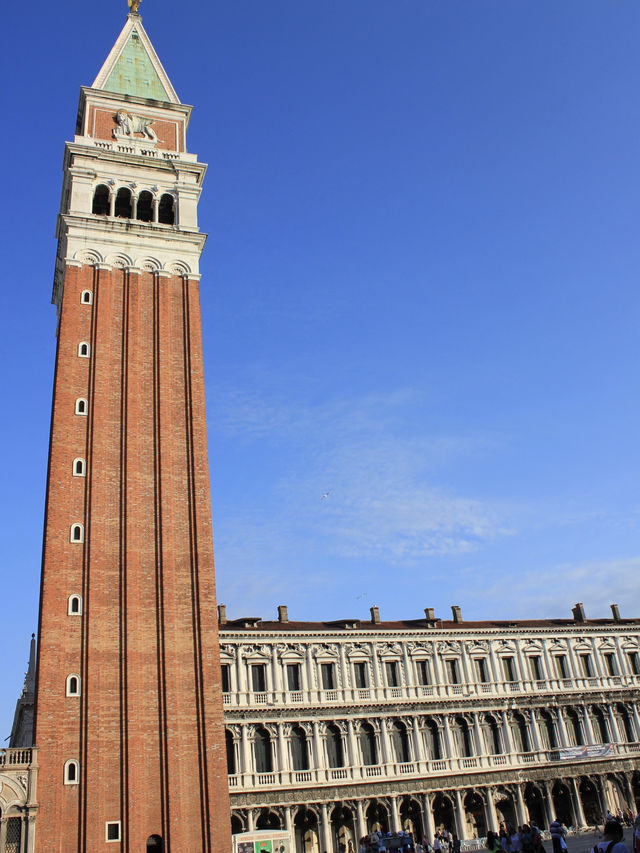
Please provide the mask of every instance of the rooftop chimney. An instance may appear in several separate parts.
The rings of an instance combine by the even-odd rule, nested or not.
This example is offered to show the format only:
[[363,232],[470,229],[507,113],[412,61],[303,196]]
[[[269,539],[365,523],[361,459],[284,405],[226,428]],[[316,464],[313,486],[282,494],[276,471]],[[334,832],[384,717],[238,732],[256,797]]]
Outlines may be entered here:
[[452,616],[454,623],[460,623],[463,621],[461,612],[461,608],[458,606],[451,606]]
[[620,622],[621,620],[618,604],[611,604],[610,606],[611,608],[613,620],[615,622]]
[[426,608],[424,609],[425,617],[426,621],[435,621],[435,613],[434,608]]
[[373,605],[370,609],[371,617],[371,622],[375,624],[380,623],[380,614],[378,606]]
[[286,605],[278,605],[278,621],[281,623],[285,623],[289,621],[288,616],[288,609]]
[[220,625],[225,625],[227,622],[226,609],[226,605],[222,604],[218,604],[218,621]]
[[575,622],[580,623],[586,622],[586,618],[583,603],[579,602],[572,609],[573,616]]

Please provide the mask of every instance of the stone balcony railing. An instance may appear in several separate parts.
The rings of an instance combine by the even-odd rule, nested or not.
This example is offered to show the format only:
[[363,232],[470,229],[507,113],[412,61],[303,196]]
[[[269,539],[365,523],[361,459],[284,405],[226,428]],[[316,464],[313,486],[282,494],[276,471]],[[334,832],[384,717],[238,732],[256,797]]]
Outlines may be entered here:
[[[238,789],[244,790],[274,788],[303,788],[347,782],[367,781],[371,779],[386,780],[404,778],[444,777],[465,773],[490,771],[495,768],[519,770],[537,765],[547,766],[577,759],[563,759],[561,750],[554,749],[514,754],[486,755],[446,758],[435,760],[420,760],[409,762],[333,768],[316,768],[298,771],[284,770],[267,773],[241,773],[229,775],[229,787],[231,791]],[[640,755],[640,742],[611,744],[617,757]],[[613,756],[609,754],[601,759],[610,763]],[[590,760],[600,760],[591,755]]]
[[304,705],[321,706],[328,704],[376,704],[389,701],[396,703],[400,701],[414,702],[418,700],[436,702],[443,699],[492,698],[512,697],[516,694],[564,694],[589,690],[622,690],[640,685],[640,676],[628,676],[581,677],[568,679],[553,679],[463,684],[411,685],[398,687],[378,686],[363,688],[348,687],[329,690],[318,690],[247,692],[232,692],[223,694],[224,705],[228,708]]
[[25,769],[30,767],[35,757],[35,749],[29,748],[18,748],[14,749],[0,749],[0,768]]

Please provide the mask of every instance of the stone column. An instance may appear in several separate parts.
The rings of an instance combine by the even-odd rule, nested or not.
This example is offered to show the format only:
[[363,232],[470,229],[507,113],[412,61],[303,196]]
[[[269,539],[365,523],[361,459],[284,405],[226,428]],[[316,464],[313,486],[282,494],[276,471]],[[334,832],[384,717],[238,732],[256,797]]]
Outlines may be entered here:
[[530,730],[533,750],[539,752],[543,749],[537,715],[535,709],[532,709],[530,719]]
[[422,795],[423,805],[423,819],[424,833],[430,844],[432,844],[435,836],[435,827],[432,806],[431,794],[426,793]]
[[[290,770],[282,722],[277,724],[278,761],[281,774],[283,774]],[[282,779],[283,783],[284,779]]]
[[247,811],[247,831],[250,832],[254,831],[255,825],[254,814],[253,810],[249,808]]
[[242,704],[246,704],[247,700],[246,694],[247,692],[247,672],[245,663],[242,654],[242,648],[239,647],[236,662],[236,668],[238,691],[240,695],[240,700]]
[[314,665],[312,655],[312,650],[311,646],[307,646],[306,651],[306,656],[305,665],[307,673],[307,681],[309,694],[314,692],[316,686],[314,678]]
[[477,712],[472,712],[475,744],[475,749],[474,754],[477,756],[481,756],[485,754],[484,741],[479,721],[479,717]]
[[609,728],[610,742],[615,743],[619,742],[619,734],[616,720],[613,712],[613,708],[611,705],[607,705]]
[[493,645],[491,642],[489,645],[489,658],[492,672],[490,678],[493,681],[494,685],[503,682],[503,675],[500,669]]
[[422,748],[422,739],[417,716],[412,718],[412,724],[413,733],[414,755],[414,759],[418,764],[424,760],[424,756]]
[[[241,725],[241,761],[242,765],[240,769],[243,774],[248,774],[253,771],[251,759],[251,754],[248,736],[248,730],[246,725]],[[1,845],[0,850],[2,850]]]
[[397,832],[401,827],[400,822],[400,818],[398,808],[397,796],[391,795],[389,798],[391,810],[391,822],[392,824],[389,829],[392,831]]
[[543,784],[545,795],[543,799],[548,828],[555,818],[555,806],[554,806],[552,790],[553,786],[551,782],[544,781]]
[[485,817],[487,825],[487,829],[497,832],[499,827],[499,823],[493,798],[493,788],[489,787],[486,790]]
[[312,724],[313,728],[313,748],[315,756],[315,761],[313,763],[318,772],[318,778],[320,778],[320,773],[324,773],[326,770],[326,763],[324,759],[324,754],[322,750],[322,746],[319,729],[319,723],[317,720],[313,720]]
[[404,665],[404,675],[400,682],[404,686],[406,695],[409,695],[410,686],[413,686],[414,680],[414,675],[408,653],[407,644],[403,642],[402,649]]
[[515,787],[516,800],[515,802],[518,824],[522,825],[528,822],[528,817],[523,795],[521,784],[516,784]]
[[322,803],[320,807],[321,811],[322,846],[321,849],[325,853],[333,853],[333,846],[328,815],[327,803]]
[[627,796],[627,804],[630,809],[637,815],[637,809],[634,796],[632,784],[628,774],[625,772],[623,774],[625,785],[626,792]]
[[586,743],[589,745],[594,745],[594,738],[590,715],[589,714],[586,706],[581,706],[585,736]]
[[159,214],[159,198],[154,195],[152,203],[153,211],[153,222],[156,223],[158,222]]
[[569,747],[569,741],[564,718],[564,710],[562,707],[558,707],[557,712],[557,716],[559,747]]
[[444,744],[446,755],[444,756],[450,759],[455,757],[455,752],[453,745],[452,737],[449,722],[449,717],[446,713],[443,717]]
[[[358,831],[358,840],[367,834],[367,828],[364,816],[363,800],[357,800],[356,803],[357,823]],[[359,849],[359,845],[355,845],[357,850]]]
[[347,766],[354,768],[359,765],[357,745],[353,726],[353,722],[350,718],[346,720],[347,728],[347,755],[348,757],[346,762]]
[[502,723],[502,730],[505,752],[507,754],[513,755],[514,749],[509,722],[506,711],[502,710],[500,712]]
[[603,778],[600,776],[598,776],[594,779],[598,793],[603,817],[607,812],[609,807],[608,805],[605,787]]
[[586,821],[578,785],[575,778],[570,778],[570,786],[571,796],[574,807],[574,811],[578,827],[586,827]]
[[282,693],[283,689],[283,672],[284,666],[281,659],[278,661],[278,654],[275,649],[273,649],[271,662],[272,676],[273,690],[278,693]]
[[387,766],[392,763],[392,759],[387,728],[387,719],[383,717],[380,720],[380,735],[382,759],[381,763]]
[[455,806],[455,812],[454,817],[457,835],[460,840],[464,840],[466,835],[466,826],[465,813],[460,790],[456,789],[454,792]]
[[[116,191],[114,187],[110,187],[109,198],[109,214],[111,217],[115,217],[115,211]],[[4,850],[4,847],[0,848],[0,849]]]
[[284,808],[285,828],[293,837],[293,825],[291,807],[286,805]]

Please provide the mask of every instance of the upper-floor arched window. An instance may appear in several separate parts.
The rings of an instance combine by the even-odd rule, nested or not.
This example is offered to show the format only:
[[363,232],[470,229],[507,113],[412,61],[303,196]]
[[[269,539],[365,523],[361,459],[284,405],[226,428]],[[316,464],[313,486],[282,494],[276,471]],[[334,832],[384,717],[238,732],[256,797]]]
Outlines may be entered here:
[[75,406],[75,414],[80,415],[86,416],[88,412],[88,401],[84,398],[77,398]]
[[344,767],[344,752],[341,732],[336,725],[330,724],[327,728],[327,754],[329,767],[336,768]]
[[96,215],[108,215],[110,210],[110,194],[108,186],[101,184],[96,187],[93,196],[92,213]]
[[93,293],[89,290],[83,290],[81,296],[81,304],[92,304],[93,300]]
[[291,743],[292,764],[294,770],[299,771],[309,770],[308,748],[306,735],[304,731],[301,727],[297,726],[292,730]]
[[549,749],[555,749],[558,745],[554,723],[552,716],[548,711],[544,710],[541,713],[541,717],[542,725],[540,729],[544,746]]
[[363,764],[367,766],[378,764],[376,739],[373,727],[368,723],[362,723],[360,731],[359,738]]
[[262,727],[258,727],[255,732],[254,745],[256,773],[269,773],[273,772],[271,741],[268,731]]
[[442,750],[440,733],[436,722],[432,719],[427,719],[425,727],[426,731],[428,751],[429,757],[433,760],[438,760],[442,759]]
[[83,458],[77,457],[73,462],[73,476],[82,477],[86,476],[86,464]]
[[137,219],[141,221],[148,222],[153,221],[153,197],[151,192],[147,191],[142,191],[139,196],[137,203]]
[[391,738],[397,763],[407,763],[411,760],[410,755],[409,740],[406,728],[403,722],[399,721],[394,721],[391,730]]
[[500,728],[495,718],[491,715],[487,715],[485,721],[486,725],[485,734],[485,738],[488,754],[498,755],[502,753],[502,747],[500,733]]
[[118,191],[116,196],[114,213],[116,217],[123,218],[131,218],[132,212],[132,198],[131,189],[122,186]]
[[572,746],[580,746],[584,745],[582,730],[578,715],[575,709],[569,708],[566,713],[567,717],[567,732],[569,740],[569,744]]
[[81,357],[88,358],[90,355],[90,346],[88,342],[81,342],[78,346],[78,356]]
[[453,728],[454,734],[458,747],[458,754],[463,757],[471,757],[473,754],[473,749],[471,733],[467,721],[462,717],[457,717],[455,720],[455,725]]
[[170,194],[166,193],[161,196],[158,212],[158,221],[159,223],[172,225],[175,224],[175,198]]

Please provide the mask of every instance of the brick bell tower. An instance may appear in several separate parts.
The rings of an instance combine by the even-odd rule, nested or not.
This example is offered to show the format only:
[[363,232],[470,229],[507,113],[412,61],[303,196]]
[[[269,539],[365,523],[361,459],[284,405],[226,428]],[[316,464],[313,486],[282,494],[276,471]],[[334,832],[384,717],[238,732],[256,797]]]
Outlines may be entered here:
[[82,88],[74,141],[66,144],[53,300],[58,310],[58,342],[51,429],[41,590],[35,736],[39,763],[36,853],[96,853],[102,851],[201,853],[231,851],[230,819],[218,647],[199,302],[199,259],[206,238],[197,227],[197,206],[206,166],[186,150],[186,132],[191,110],[179,100],[142,25],[135,0],[132,12],[91,88]]

